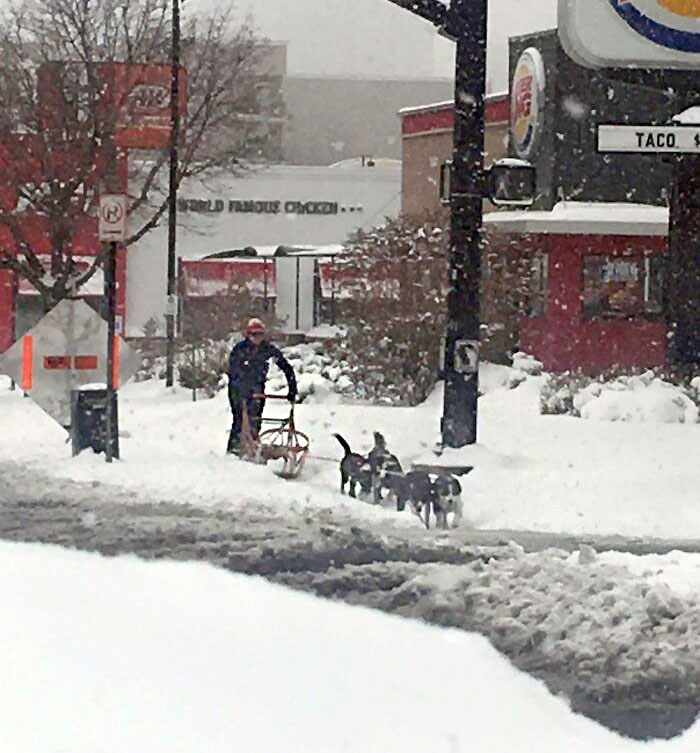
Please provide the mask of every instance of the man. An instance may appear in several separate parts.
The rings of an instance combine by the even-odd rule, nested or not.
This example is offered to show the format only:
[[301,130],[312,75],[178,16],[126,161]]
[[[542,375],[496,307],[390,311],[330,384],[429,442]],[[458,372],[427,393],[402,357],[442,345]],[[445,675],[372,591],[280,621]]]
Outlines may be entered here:
[[233,414],[233,420],[226,453],[238,453],[242,423],[243,409],[247,411],[250,429],[254,435],[259,434],[265,399],[255,399],[254,395],[263,394],[270,360],[273,359],[285,375],[288,385],[288,400],[293,403],[297,394],[297,385],[293,369],[280,350],[265,339],[266,331],[264,323],[259,318],[251,318],[246,327],[245,338],[234,346],[230,355],[228,369],[229,386],[228,386],[229,400]]

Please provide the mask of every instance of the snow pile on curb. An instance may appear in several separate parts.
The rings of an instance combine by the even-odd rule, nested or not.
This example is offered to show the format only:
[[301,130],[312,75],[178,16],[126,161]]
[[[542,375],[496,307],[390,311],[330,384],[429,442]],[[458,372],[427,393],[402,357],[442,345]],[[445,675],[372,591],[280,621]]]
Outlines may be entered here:
[[622,377],[606,383],[593,383],[574,396],[573,403],[575,409],[582,418],[593,420],[659,422],[668,423],[697,423],[699,414],[698,407],[682,389],[657,377],[650,371],[638,376]]
[[621,421],[696,424],[700,417],[700,379],[696,378],[686,388],[664,380],[650,370],[638,375],[623,375],[610,379],[598,379],[579,373],[549,374],[544,382],[540,395],[540,409],[543,414],[571,415],[591,420],[608,421]]
[[622,566],[603,562],[589,546],[573,555],[555,548],[527,555],[517,544],[510,544],[508,555],[501,559],[477,560],[463,566],[439,565],[407,582],[394,597],[401,601],[425,601],[423,616],[437,623],[472,627],[490,638],[493,644],[506,654],[531,666],[569,671],[579,685],[594,689],[601,700],[619,697],[630,699],[637,696],[649,700],[657,688],[680,702],[700,702],[700,605],[695,597],[675,594],[665,582],[650,582]]

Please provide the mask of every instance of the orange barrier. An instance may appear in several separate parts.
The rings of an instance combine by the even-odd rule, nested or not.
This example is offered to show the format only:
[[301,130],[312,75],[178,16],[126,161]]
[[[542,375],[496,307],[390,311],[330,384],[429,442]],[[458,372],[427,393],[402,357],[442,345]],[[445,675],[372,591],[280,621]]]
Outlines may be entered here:
[[23,391],[28,392],[32,389],[33,383],[33,341],[34,339],[32,335],[25,335],[23,339],[23,354],[22,387]]

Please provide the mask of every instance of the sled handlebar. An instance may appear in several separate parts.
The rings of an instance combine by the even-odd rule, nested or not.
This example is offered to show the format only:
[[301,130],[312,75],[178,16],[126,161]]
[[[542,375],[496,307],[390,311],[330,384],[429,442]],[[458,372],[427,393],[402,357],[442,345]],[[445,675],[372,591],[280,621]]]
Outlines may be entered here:
[[276,395],[261,393],[256,393],[251,396],[255,399],[272,399],[283,400],[288,401],[288,397],[285,395]]

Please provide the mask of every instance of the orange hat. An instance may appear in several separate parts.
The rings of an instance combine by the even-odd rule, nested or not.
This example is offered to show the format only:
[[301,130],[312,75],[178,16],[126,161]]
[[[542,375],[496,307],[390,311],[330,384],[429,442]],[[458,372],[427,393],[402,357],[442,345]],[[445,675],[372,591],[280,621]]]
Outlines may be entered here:
[[265,333],[266,329],[265,325],[260,319],[256,318],[251,318],[248,322],[246,328],[246,335],[257,333]]

